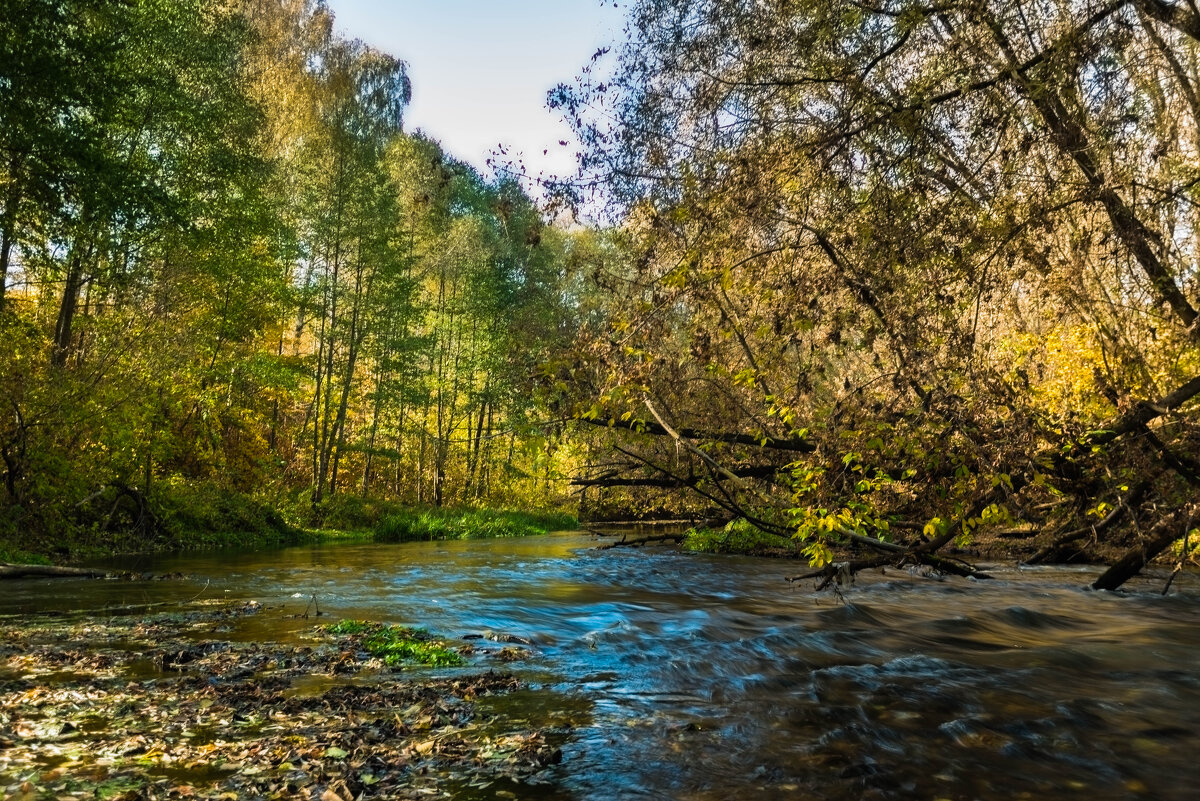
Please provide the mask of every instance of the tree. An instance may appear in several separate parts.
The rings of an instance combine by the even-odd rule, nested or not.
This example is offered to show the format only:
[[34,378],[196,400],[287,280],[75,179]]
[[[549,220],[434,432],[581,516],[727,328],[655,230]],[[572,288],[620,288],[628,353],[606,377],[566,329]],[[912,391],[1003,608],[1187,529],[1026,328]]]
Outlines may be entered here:
[[402,131],[402,111],[411,93],[403,63],[354,42],[336,42],[323,54],[320,96],[321,136],[307,143],[310,174],[305,256],[312,263],[307,290],[315,291],[316,356],[314,367],[314,393],[308,416],[312,427],[312,501],[318,505],[327,491],[334,492],[346,435],[347,416],[358,360],[372,322],[366,306],[378,278],[392,279],[399,269],[396,246],[401,221],[384,176],[382,160],[390,140]]
[[[942,544],[987,522],[1019,519],[1051,529],[1026,503],[1049,486],[1070,496],[1120,498],[1130,476],[1156,460],[1172,468],[1154,480],[1157,501],[1175,505],[1195,495],[1176,452],[1195,450],[1195,421],[1188,415],[1154,435],[1162,448],[1136,446],[1098,461],[1071,446],[1134,404],[1162,397],[1195,376],[1197,276],[1191,264],[1195,211],[1195,44],[1188,11],[1157,2],[831,3],[646,2],[636,3],[613,78],[554,94],[590,146],[583,168],[612,180],[614,210],[635,243],[639,268],[629,293],[612,310],[612,330],[589,346],[617,367],[592,378],[593,416],[666,431],[740,432],[769,445],[803,435],[815,454],[791,463],[723,437],[705,437],[732,471],[691,450],[686,470],[647,453],[644,464],[686,480],[699,469],[711,501],[770,530],[796,532],[818,564],[849,536],[896,537],[895,523],[914,525]],[[730,473],[791,464],[766,485],[734,479]],[[609,109],[618,122],[609,127],[594,109]]]

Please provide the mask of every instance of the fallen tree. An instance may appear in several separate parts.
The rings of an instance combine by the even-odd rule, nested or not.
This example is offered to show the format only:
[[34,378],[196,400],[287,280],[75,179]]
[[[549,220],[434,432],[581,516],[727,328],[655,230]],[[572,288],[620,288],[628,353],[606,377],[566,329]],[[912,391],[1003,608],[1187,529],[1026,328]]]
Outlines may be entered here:
[[1131,549],[1092,584],[1094,590],[1115,590],[1137,574],[1156,557],[1175,542],[1185,538],[1196,522],[1200,506],[1200,501],[1194,501],[1159,520],[1149,532]]
[[116,571],[101,569],[72,567],[48,565],[0,563],[0,579],[10,579],[35,577],[52,578],[131,578],[133,574],[123,571]]
[[620,540],[598,546],[595,550],[603,550],[621,547],[638,547],[649,544],[672,542],[680,542],[687,536],[683,533],[666,533],[668,534],[652,535],[641,537],[636,537],[631,539],[626,536],[622,536]]
[[[1149,427],[1158,418],[1174,413],[1200,393],[1200,377],[1193,378],[1159,400],[1134,403],[1105,426],[1061,447],[1046,447],[1020,462],[995,471],[999,478],[950,519],[935,527],[897,514],[877,517],[875,531],[832,523],[823,537],[833,556],[823,564],[787,580],[820,579],[823,588],[841,575],[875,567],[923,565],[939,572],[978,579],[989,576],[965,561],[940,554],[946,546],[987,528],[990,512],[998,518],[1000,508],[1030,506],[1022,501],[1023,494],[1055,494],[1076,501],[1060,505],[1069,509],[1067,523],[1084,507],[1089,483],[1078,476],[1096,472],[1109,457],[1107,452],[1124,439],[1143,444],[1160,457],[1167,449]],[[1060,527],[1055,535],[1046,524],[1004,531],[1008,540],[1020,536],[1031,554],[1025,562],[1039,564],[1079,558],[1084,539],[1119,549],[1121,541],[1133,540],[1093,586],[1097,589],[1114,590],[1139,573],[1144,566],[1190,532],[1196,520],[1197,500],[1181,500],[1170,483],[1175,477],[1191,485],[1187,458],[1161,458],[1162,468],[1116,498],[1102,518],[1091,524]],[[707,440],[701,429],[672,426],[648,397],[643,403],[656,423],[640,427],[634,432],[650,439],[667,438],[675,443],[675,462],[643,456],[629,447],[616,446],[625,456],[636,457],[641,476],[629,476],[612,469],[599,477],[577,478],[578,486],[672,487],[700,494],[738,518],[744,519],[774,534],[791,534],[787,520],[794,514],[793,497],[782,498],[753,483],[777,479],[799,463],[727,467],[720,461],[720,443],[728,445],[729,439]],[[1137,535],[1141,506],[1148,502],[1169,509],[1142,535]],[[668,535],[614,543],[606,547],[676,539]],[[853,557],[854,551],[875,551],[874,557]],[[822,444],[818,439],[811,454],[819,460]],[[763,451],[771,449],[771,441],[758,443]],[[902,513],[920,510],[911,503]]]
[[[1046,561],[1083,558],[1117,564],[1131,551],[1191,529],[1174,516],[1200,489],[1200,420],[1195,411],[1200,333],[1192,228],[1180,228],[1175,207],[1189,205],[1198,182],[1192,121],[1200,118],[1192,67],[1177,55],[1195,46],[1198,14],[1168,2],[1039,5],[1036,12],[1009,2],[802,4],[637,0],[613,69],[556,90],[553,101],[574,124],[586,151],[582,179],[603,180],[627,255],[620,269],[599,268],[595,317],[582,327],[562,373],[575,383],[578,414],[645,458],[624,490],[608,475],[614,497],[671,490],[694,493],[769,533],[793,534],[816,565],[945,558],[953,546]],[[781,467],[779,485],[737,473],[760,463]],[[867,546],[839,530],[889,544]]]

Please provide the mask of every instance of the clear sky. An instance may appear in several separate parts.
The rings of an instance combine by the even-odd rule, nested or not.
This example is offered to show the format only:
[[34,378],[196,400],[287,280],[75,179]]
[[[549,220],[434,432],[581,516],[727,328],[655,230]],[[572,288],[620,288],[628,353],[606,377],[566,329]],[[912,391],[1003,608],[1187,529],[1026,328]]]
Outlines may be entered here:
[[568,127],[545,107],[547,91],[560,82],[570,82],[597,49],[614,41],[621,29],[625,4],[598,0],[327,0],[336,17],[336,26],[346,37],[357,38],[408,62],[414,97],[405,117],[408,131],[419,129],[440,141],[447,152],[485,171],[485,160],[500,143],[522,153],[529,172],[563,175],[573,173],[575,144]]

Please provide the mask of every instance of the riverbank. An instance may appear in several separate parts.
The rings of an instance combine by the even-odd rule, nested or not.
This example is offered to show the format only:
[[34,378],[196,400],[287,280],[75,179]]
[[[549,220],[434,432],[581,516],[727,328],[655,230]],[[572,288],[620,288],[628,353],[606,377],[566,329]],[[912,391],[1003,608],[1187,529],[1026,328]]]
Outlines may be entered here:
[[560,761],[564,728],[533,727],[486,710],[487,699],[519,690],[524,683],[503,669],[524,651],[486,641],[451,643],[419,630],[350,621],[307,628],[293,644],[231,641],[226,634],[246,618],[283,612],[254,602],[179,604],[157,614],[51,619],[25,618],[0,621],[0,795],[8,799],[65,798],[137,799],[267,797],[335,800],[422,797],[435,788],[536,782],[539,772]]
[[[955,560],[1024,563],[1033,560],[1043,564],[1109,565],[1116,561],[1135,541],[1134,536],[1112,540],[1079,537],[1053,549],[1054,538],[1052,534],[1029,529],[981,528],[965,541],[945,547],[940,553]],[[805,559],[804,542],[763,531],[745,521],[736,521],[722,528],[696,527],[680,533],[678,543],[681,550],[694,553],[722,554],[790,559]],[[1181,563],[1181,551],[1179,547],[1166,550],[1152,560],[1160,564]],[[838,560],[873,552],[864,546],[849,543],[845,549],[834,554]],[[1200,568],[1195,542],[1191,542],[1192,557],[1182,562]]]
[[439,508],[406,505],[396,501],[338,495],[315,508],[301,495],[263,499],[202,483],[164,486],[147,499],[123,484],[112,487],[69,514],[54,516],[54,525],[30,524],[10,508],[6,525],[0,525],[0,563],[43,564],[69,564],[124,555],[233,548],[258,549],[333,542],[390,542],[535,536],[578,527],[578,520],[571,514],[554,510],[517,510],[465,507]]

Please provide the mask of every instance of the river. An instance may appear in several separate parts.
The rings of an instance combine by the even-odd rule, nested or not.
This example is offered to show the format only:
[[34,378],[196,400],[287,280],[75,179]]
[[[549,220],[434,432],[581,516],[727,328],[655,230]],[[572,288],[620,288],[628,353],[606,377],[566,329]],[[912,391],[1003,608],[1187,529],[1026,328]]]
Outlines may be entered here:
[[182,581],[126,582],[6,581],[0,612],[88,608],[205,596],[258,600],[267,610],[240,622],[234,638],[286,641],[313,624],[294,616],[315,598],[325,616],[421,625],[452,638],[493,632],[530,640],[534,656],[512,666],[531,688],[491,702],[535,725],[566,725],[572,732],[547,785],[511,787],[494,797],[541,799],[1062,799],[1193,799],[1200,789],[1200,576],[1183,574],[1164,598],[1161,578],[1133,582],[1126,593],[1100,593],[1084,590],[1096,571],[1089,568],[998,569],[995,581],[940,580],[896,570],[863,574],[838,597],[783,581],[798,564],[751,558],[682,555],[666,548],[594,550],[588,535],[568,533],[520,540],[303,547],[271,552],[201,554],[140,560],[134,568],[186,573]]

